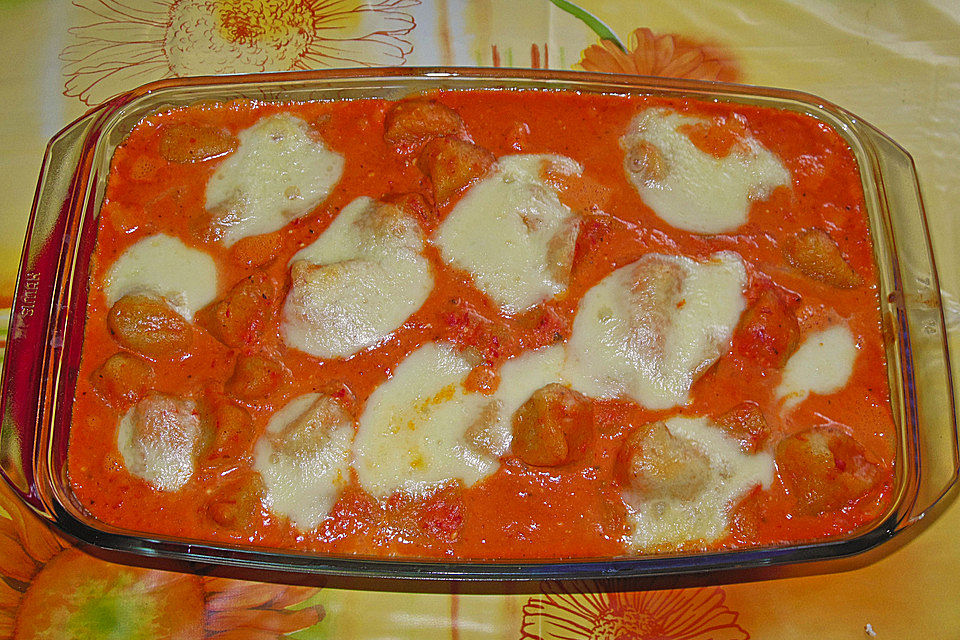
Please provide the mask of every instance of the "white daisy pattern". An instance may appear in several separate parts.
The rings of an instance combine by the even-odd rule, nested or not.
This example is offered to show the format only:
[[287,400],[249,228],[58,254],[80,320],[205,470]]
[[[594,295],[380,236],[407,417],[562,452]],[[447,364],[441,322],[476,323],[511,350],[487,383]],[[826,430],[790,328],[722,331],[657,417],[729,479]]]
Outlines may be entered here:
[[406,37],[417,25],[408,9],[421,3],[415,0],[73,0],[83,16],[80,24],[70,29],[70,44],[60,53],[66,78],[64,93],[89,105],[100,103],[115,94],[147,82],[171,77],[394,65],[403,65],[413,46]]

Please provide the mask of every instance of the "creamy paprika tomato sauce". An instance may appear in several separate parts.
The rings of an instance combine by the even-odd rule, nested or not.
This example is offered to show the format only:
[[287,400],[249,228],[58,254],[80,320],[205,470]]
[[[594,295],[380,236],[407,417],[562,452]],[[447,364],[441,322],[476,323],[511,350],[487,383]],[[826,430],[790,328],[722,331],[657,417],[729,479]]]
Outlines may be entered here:
[[140,123],[114,155],[90,277],[88,310],[68,454],[69,479],[78,499],[98,520],[136,532],[324,553],[476,559],[603,557],[791,543],[847,534],[883,515],[892,492],[895,439],[878,305],[877,277],[857,163],[839,134],[810,117],[773,109],[689,100],[521,91],[457,91],[400,101],[205,104],[157,114]]

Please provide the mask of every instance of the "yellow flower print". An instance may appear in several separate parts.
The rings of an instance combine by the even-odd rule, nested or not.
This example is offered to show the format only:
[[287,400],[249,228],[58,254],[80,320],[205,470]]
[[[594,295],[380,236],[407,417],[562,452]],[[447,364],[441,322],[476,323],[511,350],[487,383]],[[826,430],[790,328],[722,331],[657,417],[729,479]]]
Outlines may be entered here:
[[737,624],[738,614],[724,605],[725,593],[719,588],[696,588],[692,589],[642,592],[599,592],[598,585],[582,584],[575,588],[569,588],[561,583],[545,583],[542,596],[532,597],[523,608],[522,640],[749,640],[749,634]]

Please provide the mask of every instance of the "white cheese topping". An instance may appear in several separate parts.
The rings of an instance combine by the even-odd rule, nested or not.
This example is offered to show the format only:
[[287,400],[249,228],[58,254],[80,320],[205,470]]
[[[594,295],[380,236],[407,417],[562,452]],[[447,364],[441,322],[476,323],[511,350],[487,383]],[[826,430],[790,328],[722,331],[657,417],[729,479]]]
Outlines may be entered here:
[[362,196],[344,208],[330,226],[314,243],[297,253],[291,261],[292,286],[284,304],[281,328],[288,345],[320,358],[348,357],[384,338],[399,327],[424,303],[433,287],[433,277],[429,263],[420,253],[424,242],[421,230],[414,219],[393,206],[381,204]]
[[162,297],[175,310],[187,320],[191,320],[196,311],[213,301],[217,293],[217,270],[213,258],[205,252],[191,248],[176,238],[162,234],[157,234],[142,239],[127,248],[111,266],[104,280],[104,289],[107,302],[110,306],[126,294],[147,294]]
[[[734,231],[747,220],[752,201],[765,199],[778,186],[791,184],[791,176],[779,158],[748,134],[735,144],[727,156],[718,158],[698,149],[681,129],[685,126],[710,123],[706,119],[685,115],[664,108],[649,108],[637,114],[621,141],[621,147],[626,151],[625,168],[629,179],[647,204],[666,222],[677,228],[698,233],[717,233]],[[630,150],[647,145],[657,154],[654,168],[633,166]]]
[[508,453],[512,437],[512,415],[537,389],[558,380],[563,361],[563,347],[558,345],[523,353],[501,366],[499,388],[490,396],[466,391],[463,384],[474,363],[445,344],[429,343],[408,356],[397,368],[392,377],[373,393],[362,416],[354,448],[356,467],[361,484],[373,494],[382,497],[399,490],[416,494],[426,492],[438,484],[459,478],[467,487],[493,473],[498,468],[498,458]]
[[214,217],[213,225],[220,233],[221,241],[229,247],[242,238],[276,231],[291,221],[310,212],[329,194],[342,175],[345,158],[326,147],[323,142],[313,137],[305,121],[289,114],[279,114],[264,118],[239,134],[239,147],[219,165],[206,186],[206,208]]
[[130,473],[144,480],[160,491],[176,491],[183,487],[194,473],[202,442],[202,433],[200,417],[194,402],[152,392],[133,407],[121,418],[117,431],[117,445],[126,467]]
[[497,414],[495,420],[491,420],[486,431],[480,434],[492,453],[499,457],[508,453],[512,437],[512,416],[533,394],[537,390],[551,383],[561,382],[560,375],[564,359],[564,350],[561,344],[532,351],[526,351],[504,363],[500,369],[500,381],[496,391],[492,396],[496,404]]
[[821,331],[810,334],[791,357],[785,366],[782,380],[776,391],[777,396],[782,399],[784,410],[788,410],[801,402],[811,393],[826,395],[841,390],[849,381],[858,352],[855,338],[847,326],[840,324]]
[[457,204],[437,231],[433,240],[445,261],[469,273],[478,287],[506,312],[513,313],[530,308],[565,291],[579,224],[579,218],[560,201],[556,191],[542,179],[545,167],[569,175],[579,175],[583,169],[575,162],[562,156],[542,155],[517,155],[500,158],[494,171],[473,186]]
[[739,499],[755,486],[768,487],[773,480],[775,469],[773,456],[767,452],[752,454],[743,453],[737,440],[731,437],[707,418],[678,416],[664,421],[670,434],[691,444],[709,460],[709,477],[700,493],[692,499],[685,500],[672,496],[649,496],[641,498],[625,490],[624,499],[628,509],[628,517],[633,529],[628,538],[628,545],[639,550],[661,547],[674,548],[688,541],[714,541],[728,532],[731,513]]
[[467,393],[462,384],[473,365],[448,345],[428,343],[408,356],[394,371],[392,377],[373,392],[360,419],[354,446],[355,466],[361,485],[373,495],[382,497],[399,490],[420,494],[445,481],[457,478],[469,487],[498,468],[496,459],[470,442],[468,432],[483,416],[492,399],[477,393]]
[[326,518],[349,479],[350,448],[354,433],[353,420],[331,397],[312,392],[296,398],[274,414],[268,424],[266,432],[256,444],[254,451],[254,468],[262,477],[266,492],[264,503],[272,512],[286,516],[301,531],[313,530]]
[[651,254],[615,271],[589,290],[580,303],[569,342],[564,376],[573,388],[589,396],[605,398],[628,397],[651,409],[664,409],[686,403],[692,382],[726,350],[745,303],[743,292],[747,281],[743,260],[732,251],[714,254],[708,262],[699,263],[684,257]]

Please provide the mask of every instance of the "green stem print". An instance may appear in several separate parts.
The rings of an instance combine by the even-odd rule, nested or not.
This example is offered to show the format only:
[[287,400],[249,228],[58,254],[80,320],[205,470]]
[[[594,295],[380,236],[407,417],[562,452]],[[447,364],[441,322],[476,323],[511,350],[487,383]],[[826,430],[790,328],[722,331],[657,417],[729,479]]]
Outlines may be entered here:
[[614,44],[622,51],[626,51],[625,47],[613,31],[598,18],[584,9],[566,0],[550,0],[555,6],[579,19],[583,22],[603,40],[611,41]]

